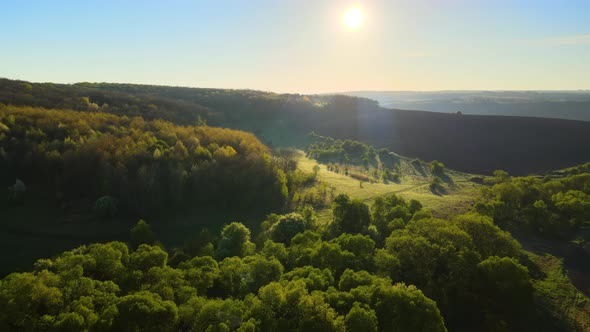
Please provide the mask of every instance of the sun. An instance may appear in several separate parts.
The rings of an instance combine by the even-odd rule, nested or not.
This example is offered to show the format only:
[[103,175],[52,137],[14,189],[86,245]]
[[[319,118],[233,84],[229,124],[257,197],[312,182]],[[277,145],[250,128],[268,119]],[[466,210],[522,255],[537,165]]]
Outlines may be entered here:
[[352,7],[347,10],[343,16],[343,22],[345,26],[351,29],[356,29],[360,27],[363,23],[365,19],[365,16],[363,12],[360,8],[356,7]]

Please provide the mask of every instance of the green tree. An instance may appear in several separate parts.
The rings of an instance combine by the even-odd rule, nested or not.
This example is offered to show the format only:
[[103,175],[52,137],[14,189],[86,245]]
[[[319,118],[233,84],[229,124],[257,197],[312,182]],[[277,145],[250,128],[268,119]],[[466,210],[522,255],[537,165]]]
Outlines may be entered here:
[[360,233],[368,228],[371,221],[371,219],[368,206],[359,200],[351,200],[346,194],[339,194],[334,200],[332,209],[333,211],[333,220],[331,226],[333,235],[339,235],[342,233],[349,233],[353,234]]
[[118,202],[114,197],[110,196],[103,196],[96,200],[94,207],[94,211],[96,215],[102,218],[111,218],[117,215],[118,211]]
[[347,315],[345,319],[347,331],[354,332],[378,332],[378,322],[377,317],[374,310],[367,307],[363,307],[359,302],[355,302],[353,306]]
[[243,257],[254,251],[255,246],[251,241],[250,243],[251,233],[249,229],[241,223],[237,222],[233,222],[225,226],[222,230],[216,253],[216,256],[221,259],[234,256]]
[[174,302],[162,300],[159,295],[146,291],[142,291],[136,293],[124,296],[118,301],[117,308],[119,313],[113,324],[113,329],[120,331],[173,331],[178,320],[178,309]]
[[296,268],[282,275],[282,280],[293,281],[301,280],[305,283],[306,287],[309,291],[320,290],[325,291],[329,287],[334,285],[334,279],[329,269],[323,269],[315,268],[311,266],[305,266]]
[[153,267],[163,267],[167,264],[168,253],[158,246],[152,246],[145,244],[141,244],[137,250],[130,255],[129,260],[129,266],[133,269],[142,271],[146,271]]
[[306,228],[306,224],[305,220],[301,214],[295,213],[289,213],[289,214],[280,216],[277,221],[277,222],[272,225],[269,231],[271,239],[275,242],[283,243],[288,244],[291,240],[292,237],[299,233],[303,232]]
[[503,231],[492,222],[491,218],[472,213],[458,216],[453,219],[453,223],[457,225],[462,230],[470,235],[477,250],[484,259],[490,256],[511,257],[517,257],[521,249],[519,243],[511,237],[508,232]]
[[139,220],[137,224],[131,229],[131,246],[134,248],[138,248],[142,244],[146,244],[151,245],[155,244],[156,240],[156,236],[152,230],[150,225],[143,220]]
[[447,331],[441,314],[435,302],[427,297],[413,285],[407,286],[403,284],[398,284],[388,287],[379,287],[372,296],[372,303],[379,321],[379,331]]
[[[491,320],[502,319],[510,321],[517,321],[533,307],[533,289],[527,268],[521,265],[514,258],[491,256],[477,265],[478,277],[478,293],[485,312],[492,315]],[[495,324],[492,320],[492,326]]]

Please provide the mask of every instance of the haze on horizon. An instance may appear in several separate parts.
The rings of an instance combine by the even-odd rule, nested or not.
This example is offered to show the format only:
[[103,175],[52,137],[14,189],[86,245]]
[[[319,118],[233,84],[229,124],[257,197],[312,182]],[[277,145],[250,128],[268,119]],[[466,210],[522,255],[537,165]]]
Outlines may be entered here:
[[[280,92],[321,93],[345,91],[391,90],[590,90],[590,22],[587,18],[590,2],[579,0],[565,2],[525,0],[521,1],[413,0],[332,1],[322,0],[312,2],[259,0],[245,1],[70,1],[4,2],[0,33],[3,47],[0,53],[0,77],[41,82],[120,82],[199,87],[242,88]],[[343,23],[342,18],[351,8],[360,8],[362,19],[357,23]]]

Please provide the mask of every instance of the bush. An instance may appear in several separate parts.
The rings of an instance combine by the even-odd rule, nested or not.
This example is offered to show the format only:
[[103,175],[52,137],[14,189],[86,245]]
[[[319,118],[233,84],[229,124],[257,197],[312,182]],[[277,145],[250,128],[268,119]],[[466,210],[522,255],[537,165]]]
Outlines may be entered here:
[[117,215],[118,211],[118,204],[117,200],[113,197],[109,196],[103,196],[96,200],[93,209],[95,213],[98,217],[105,218],[111,218]]
[[432,174],[439,176],[444,174],[445,168],[444,164],[441,162],[435,160],[430,163],[430,167]]

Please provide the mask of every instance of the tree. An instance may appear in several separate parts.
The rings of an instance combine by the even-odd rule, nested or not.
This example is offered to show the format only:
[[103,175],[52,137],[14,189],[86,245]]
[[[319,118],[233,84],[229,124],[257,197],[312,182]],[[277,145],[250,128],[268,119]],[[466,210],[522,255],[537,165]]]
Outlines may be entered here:
[[338,288],[342,291],[349,291],[354,288],[361,286],[365,286],[373,284],[373,278],[374,278],[371,274],[366,271],[360,271],[356,272],[350,269],[346,269],[341,276],[338,284]]
[[142,291],[133,294],[127,295],[121,298],[117,305],[119,314],[113,323],[113,329],[120,331],[173,331],[178,320],[178,309],[174,302],[162,300],[159,295],[146,291]]
[[484,310],[496,318],[505,319],[512,321],[518,321],[519,317],[529,311],[533,305],[533,289],[527,268],[519,264],[515,259],[507,257],[502,258],[495,256],[491,256],[477,265],[478,277],[478,294],[480,294]]
[[378,318],[380,331],[437,331],[446,332],[447,330],[439,310],[435,302],[427,297],[413,285],[407,286],[403,284],[395,284],[397,285],[386,287],[379,287],[372,296],[372,304]]
[[332,231],[334,235],[339,235],[342,233],[349,233],[353,234],[360,233],[369,226],[371,219],[368,206],[359,200],[351,200],[346,194],[339,194],[334,200],[332,209],[333,211],[333,220],[331,225]]
[[305,220],[301,214],[295,213],[289,213],[289,214],[280,216],[277,222],[272,225],[269,231],[271,239],[276,242],[287,244],[290,242],[292,237],[299,233],[302,233],[306,228],[306,224]]
[[378,332],[378,321],[376,316],[375,311],[365,306],[361,306],[360,302],[355,302],[353,306],[347,315],[345,319],[347,331],[354,332]]
[[195,312],[194,323],[191,327],[191,331],[234,331],[242,325],[242,318],[245,310],[244,305],[241,301],[233,299],[211,299],[203,302],[198,311]]
[[453,219],[453,223],[472,237],[474,245],[484,259],[490,256],[509,257],[517,257],[520,252],[520,246],[518,242],[512,238],[508,232],[503,231],[492,222],[491,218],[482,216],[477,214],[472,213],[458,216]]
[[320,290],[325,291],[326,289],[334,284],[334,279],[329,269],[322,269],[324,270],[310,266],[301,267],[295,268],[287,273],[283,274],[281,280],[294,281],[300,280],[305,283],[306,287],[309,291]]
[[131,229],[131,244],[133,248],[138,248],[142,244],[146,244],[151,245],[155,244],[156,240],[155,234],[152,230],[150,225],[143,220],[139,220],[137,224]]
[[338,244],[339,244],[342,250],[348,251],[354,254],[353,265],[357,269],[362,269],[370,271],[374,270],[373,259],[375,247],[375,241],[368,236],[359,234],[354,235],[350,234],[343,234],[331,241]]
[[285,264],[287,260],[288,254],[286,247],[283,243],[276,243],[271,240],[265,241],[262,249],[261,254],[268,258],[272,258],[273,257],[277,259],[282,263]]
[[118,211],[118,202],[114,197],[110,196],[102,196],[95,201],[94,207],[94,211],[97,216],[103,218],[111,218],[117,215]]
[[430,163],[430,168],[433,175],[440,176],[444,175],[445,167],[443,163],[436,160],[435,160]]
[[215,256],[221,259],[234,256],[243,257],[250,253],[254,250],[255,246],[250,240],[251,234],[249,229],[241,223],[237,222],[233,222],[223,227]]
[[131,253],[129,260],[129,266],[133,269],[137,270],[146,271],[153,267],[163,267],[167,264],[168,253],[158,246],[152,246],[145,244],[141,244],[135,252]]
[[[342,319],[324,300],[321,295],[317,294],[310,295],[306,289],[304,283],[300,281],[293,281],[284,284],[273,282],[261,288],[257,297],[252,300],[251,309],[247,317],[255,319],[258,323],[258,328],[263,331],[344,331],[345,327]],[[293,317],[298,317],[298,319],[293,319]]]
[[217,262],[211,257],[206,256],[204,257],[196,257],[186,262],[182,262],[179,267],[184,273],[185,279],[197,290],[198,294],[202,295],[206,294],[207,290],[212,287],[215,281],[219,277],[220,271]]

